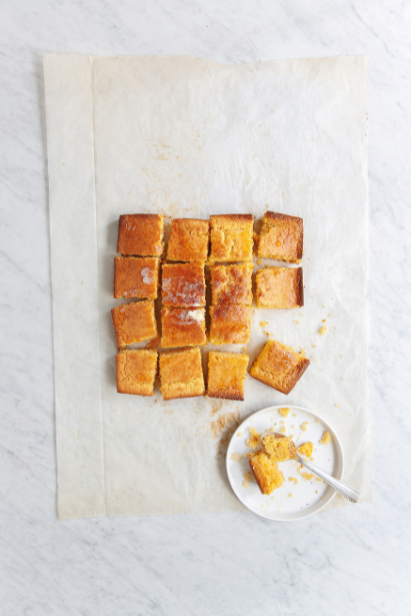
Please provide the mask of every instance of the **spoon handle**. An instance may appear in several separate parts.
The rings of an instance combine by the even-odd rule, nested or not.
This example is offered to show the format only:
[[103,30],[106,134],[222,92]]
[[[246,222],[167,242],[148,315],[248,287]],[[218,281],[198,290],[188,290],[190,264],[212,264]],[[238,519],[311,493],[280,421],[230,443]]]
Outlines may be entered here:
[[298,462],[317,475],[321,478],[334,489],[351,502],[356,503],[360,500],[361,496],[359,492],[354,489],[346,484],[340,481],[304,460],[298,455]]

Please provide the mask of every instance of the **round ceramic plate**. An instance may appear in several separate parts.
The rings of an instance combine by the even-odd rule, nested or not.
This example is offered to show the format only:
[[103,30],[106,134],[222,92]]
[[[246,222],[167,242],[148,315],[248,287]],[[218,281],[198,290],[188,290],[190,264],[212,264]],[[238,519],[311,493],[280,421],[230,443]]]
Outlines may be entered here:
[[[228,477],[234,493],[247,508],[258,515],[271,520],[284,521],[295,521],[317,513],[331,501],[336,492],[329,486],[293,460],[278,464],[284,476],[284,484],[269,495],[262,495],[251,471],[246,454],[254,451],[245,442],[251,437],[250,428],[254,428],[260,434],[269,431],[282,432],[291,437],[297,447],[306,442],[313,442],[314,449],[311,462],[323,470],[341,481],[343,473],[343,454],[340,441],[330,425],[315,413],[301,407],[283,405],[268,408],[255,413],[249,417],[241,424],[233,435],[228,448],[226,461]],[[325,446],[319,443],[325,430],[331,434],[331,442]],[[288,416],[284,417],[280,412],[279,408],[289,408]]]

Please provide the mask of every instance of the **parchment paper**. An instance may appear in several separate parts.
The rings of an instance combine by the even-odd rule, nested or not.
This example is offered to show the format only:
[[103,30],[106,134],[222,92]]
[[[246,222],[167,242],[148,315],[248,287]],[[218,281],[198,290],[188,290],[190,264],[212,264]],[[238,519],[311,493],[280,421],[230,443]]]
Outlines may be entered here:
[[[342,441],[345,455],[344,479],[362,492],[365,500],[371,500],[370,441],[370,414],[368,392],[368,310],[367,306],[368,224],[366,59],[354,57],[280,61],[231,66],[185,57],[131,57],[109,58],[46,54],[44,59],[49,161],[58,471],[58,512],[61,519],[103,515],[138,515],[242,509],[226,479],[224,454],[231,434],[240,421],[254,411],[275,404],[298,404],[316,411],[332,424]],[[116,344],[109,310],[121,302],[112,298],[113,268],[119,214],[157,211],[169,216],[207,218],[210,214],[242,212],[261,217],[267,209],[304,217],[304,309],[281,311],[253,309],[252,334],[247,349],[252,362],[267,339],[267,332],[281,342],[305,350],[312,364],[288,397],[248,377],[244,403],[201,398],[163,402],[158,388],[153,399],[117,394],[115,382]],[[344,506],[346,500],[335,498],[331,506]],[[203,352],[205,369],[211,344]],[[324,337],[318,333],[323,324],[328,328]]]

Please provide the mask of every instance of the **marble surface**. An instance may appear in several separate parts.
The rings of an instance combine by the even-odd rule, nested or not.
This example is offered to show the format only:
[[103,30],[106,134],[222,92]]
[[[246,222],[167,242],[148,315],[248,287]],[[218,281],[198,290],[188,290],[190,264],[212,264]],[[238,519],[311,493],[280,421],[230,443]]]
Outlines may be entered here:
[[[1,237],[0,254],[2,279],[1,308],[0,555],[0,610],[9,616],[122,614],[127,615],[234,615],[266,613],[285,615],[408,615],[411,611],[409,576],[411,542],[409,480],[402,458],[410,438],[409,387],[411,362],[408,349],[411,317],[410,263],[411,191],[411,92],[409,74],[411,58],[411,3],[397,0],[374,3],[323,0],[314,3],[259,0],[192,2],[180,0],[98,2],[19,0],[0,4],[0,67]],[[369,56],[370,290],[371,330],[371,398],[374,420],[374,502],[335,511],[294,524],[273,524],[248,513],[83,520],[61,523],[56,518],[56,487],[53,370],[46,143],[42,61],[42,51],[106,54],[189,54],[226,63],[297,57],[364,54]]]

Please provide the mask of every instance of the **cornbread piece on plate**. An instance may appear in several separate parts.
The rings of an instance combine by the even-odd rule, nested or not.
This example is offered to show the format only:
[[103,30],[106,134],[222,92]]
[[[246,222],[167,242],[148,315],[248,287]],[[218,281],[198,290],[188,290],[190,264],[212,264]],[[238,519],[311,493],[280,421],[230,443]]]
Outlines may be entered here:
[[212,305],[223,303],[238,304],[251,306],[252,302],[252,281],[253,263],[244,263],[246,264],[224,265],[214,266],[210,268],[211,276],[211,288],[212,296],[211,301]]
[[219,304],[210,308],[210,342],[215,345],[226,344],[243,344],[248,342],[250,337],[251,323],[251,308],[247,306],[227,304]]
[[258,271],[256,275],[256,297],[257,307],[261,308],[284,309],[290,309],[303,306],[304,302],[303,279],[302,268],[292,268],[269,267]]
[[306,442],[298,447],[297,449],[298,453],[304,455],[308,457],[311,457],[313,453],[313,443],[311,442]]
[[264,216],[261,231],[259,236],[257,256],[261,258],[267,258],[290,263],[300,263],[303,253],[303,219],[301,218],[267,211]]
[[171,261],[190,262],[205,262],[208,256],[209,236],[209,221],[205,220],[185,218],[186,219],[173,219],[167,253],[167,259]]
[[154,382],[157,370],[157,352],[153,350],[139,349],[141,350],[122,350],[117,354],[116,363],[117,389],[119,393],[124,393],[145,396],[152,396],[154,392]]
[[292,439],[288,437],[278,436],[274,434],[269,434],[262,437],[261,442],[265,451],[274,462],[283,462],[292,458],[296,453],[296,449]]
[[282,473],[279,469],[278,464],[274,461],[262,450],[251,455],[249,459],[249,464],[262,494],[269,495],[276,489],[282,486],[284,482],[284,477]]
[[159,363],[160,371],[161,389],[162,395],[164,400],[192,397],[203,396],[205,392],[201,355],[199,348],[193,348],[176,351],[161,353]]
[[293,349],[278,342],[269,340],[265,345],[250,370],[250,375],[264,383],[285,394],[290,393],[311,362],[301,353],[297,353]]
[[164,234],[164,216],[157,214],[132,214],[120,216],[118,238],[117,252],[124,255],[149,256],[155,256],[159,257],[162,255],[164,248],[163,238]]
[[190,309],[170,308],[164,307],[161,312],[162,324],[162,331],[161,346],[164,348],[173,348],[177,347],[203,345],[206,344],[205,323],[205,312],[204,308]]
[[115,257],[114,272],[114,298],[146,298],[153,299],[157,298],[159,282],[159,259],[152,257],[145,257],[141,258],[135,257]]
[[204,265],[196,263],[189,263],[185,264],[164,264],[162,268],[162,302],[164,306],[185,308],[205,306],[205,288]]
[[157,336],[157,324],[154,309],[154,301],[150,300],[121,305],[111,310],[112,318],[118,345],[119,348],[128,345],[152,339]]
[[244,383],[246,376],[246,371],[248,364],[248,355],[244,354],[216,352],[211,351],[209,354],[208,371],[208,397],[238,400],[244,401]]
[[244,214],[235,214],[233,215],[214,215],[210,216],[211,239],[211,246],[210,263],[223,262],[252,261],[253,241],[253,219],[252,215]]

